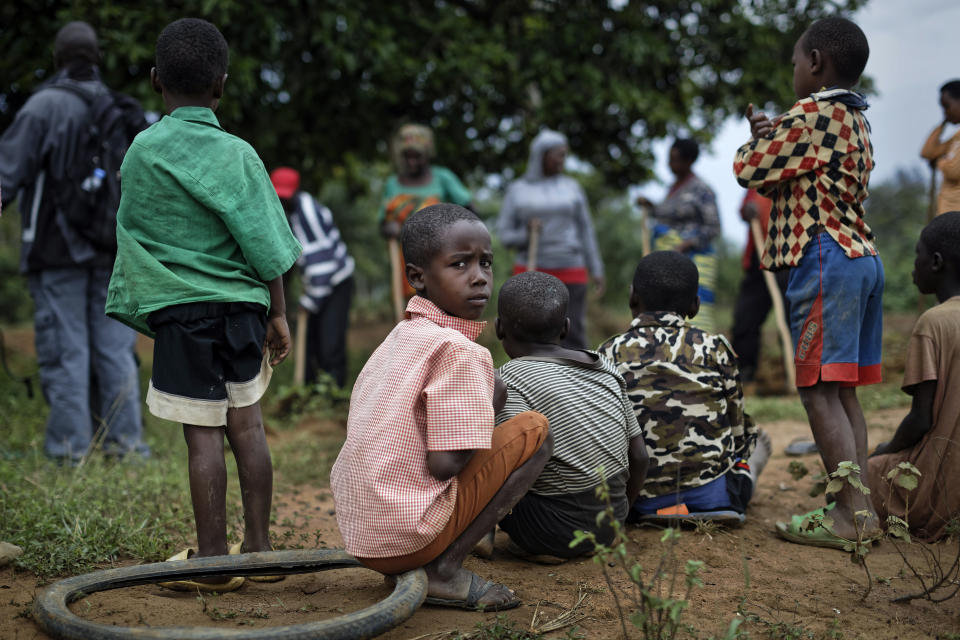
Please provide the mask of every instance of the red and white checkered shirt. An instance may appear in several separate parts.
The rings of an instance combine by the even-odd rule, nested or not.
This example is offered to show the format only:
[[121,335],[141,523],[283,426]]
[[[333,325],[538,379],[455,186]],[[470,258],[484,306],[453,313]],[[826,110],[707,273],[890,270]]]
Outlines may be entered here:
[[755,189],[773,201],[763,255],[763,268],[776,269],[797,266],[808,241],[823,229],[830,234],[850,259],[876,254],[873,234],[864,220],[863,202],[868,195],[867,186],[873,163],[869,126],[860,109],[844,104],[845,97],[857,95],[845,89],[831,89],[814,94],[797,102],[782,118],[770,135],[744,144],[736,153],[733,171],[742,186]]
[[367,361],[353,388],[347,424],[347,437],[331,472],[331,488],[335,499],[337,521],[348,553],[368,558],[396,557],[418,551],[435,539],[452,516],[457,489],[457,478],[439,481],[427,471],[427,452],[490,448],[494,426],[493,404],[494,374],[491,352],[474,342],[486,324],[448,315],[424,297],[414,296],[407,305],[406,315]]

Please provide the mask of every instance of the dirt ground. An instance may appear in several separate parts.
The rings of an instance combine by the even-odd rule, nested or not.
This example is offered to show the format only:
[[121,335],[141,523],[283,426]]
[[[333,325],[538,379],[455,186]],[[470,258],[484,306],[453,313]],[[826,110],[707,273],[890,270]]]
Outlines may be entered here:
[[[685,619],[701,637],[723,634],[745,597],[744,611],[757,617],[741,626],[755,638],[815,637],[789,633],[788,626],[812,632],[817,637],[870,638],[946,638],[960,631],[959,598],[939,605],[918,601],[908,606],[890,603],[891,598],[912,591],[916,585],[905,575],[903,562],[890,542],[875,546],[867,558],[874,580],[872,592],[862,601],[867,577],[842,552],[788,544],[773,534],[774,521],[818,506],[821,499],[808,497],[809,478],[796,483],[789,474],[783,448],[792,438],[808,433],[805,422],[783,421],[764,425],[773,438],[775,455],[762,476],[745,525],[737,530],[684,533],[678,547],[678,558],[702,560],[704,586],[694,591]],[[248,583],[238,592],[200,598],[196,594],[176,593],[151,585],[94,594],[72,606],[75,613],[91,620],[124,626],[200,625],[236,629],[296,624],[335,616],[369,606],[389,594],[379,575],[362,568],[292,576],[277,584]],[[506,550],[506,535],[500,532],[497,539],[497,554],[492,561],[470,558],[467,568],[513,587],[525,604],[507,614],[521,626],[529,625],[535,614],[546,621],[569,609],[582,591],[587,597],[577,610],[580,630],[585,638],[619,638],[621,633],[617,609],[599,565],[587,558],[557,566],[540,566],[512,557]],[[7,568],[0,570],[0,638],[28,639],[47,638],[28,615],[33,598],[42,589],[34,575]],[[276,495],[279,521],[289,517],[323,541],[321,546],[338,547],[341,543],[335,522],[332,499],[326,487],[301,487]],[[471,631],[478,622],[493,620],[494,615],[424,607],[403,624],[382,637],[394,640],[437,637],[443,631]],[[647,569],[655,564],[660,554],[659,531],[630,528],[630,550]],[[868,415],[873,442],[892,432],[905,410],[876,411]],[[339,428],[328,422],[306,423],[301,427],[319,432]],[[814,455],[802,459],[813,473],[819,463]],[[611,569],[616,585],[626,585],[625,576]]]

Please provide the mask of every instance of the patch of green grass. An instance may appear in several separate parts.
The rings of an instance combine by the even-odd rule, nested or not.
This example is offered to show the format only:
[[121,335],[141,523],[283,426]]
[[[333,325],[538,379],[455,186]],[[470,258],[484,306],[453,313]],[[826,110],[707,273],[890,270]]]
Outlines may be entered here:
[[[29,399],[23,385],[0,375],[0,539],[16,544],[25,550],[16,565],[46,579],[65,574],[75,574],[122,560],[159,561],[195,539],[191,503],[188,492],[186,450],[180,426],[145,415],[145,436],[152,449],[152,458],[112,462],[95,452],[77,468],[59,466],[43,455],[43,437],[48,409],[39,392]],[[228,521],[239,522],[239,489],[232,457],[228,455],[229,492],[228,497]],[[17,357],[12,364],[18,371],[35,370],[36,363]],[[141,371],[144,384],[149,371]]]
[[[746,411],[760,424],[781,420],[793,420],[806,421],[807,417],[798,394],[784,396],[750,396],[745,399]],[[900,390],[899,382],[886,382],[881,384],[865,386],[857,389],[857,396],[862,408],[865,412],[884,409],[899,408],[909,408],[911,398]]]
[[760,424],[781,420],[795,420],[806,421],[807,417],[798,395],[792,394],[784,396],[746,396],[745,401],[745,409],[756,422]]
[[271,451],[275,470],[282,483],[293,485],[315,485],[319,483],[326,485],[330,472],[345,438],[345,431],[343,435],[321,435],[309,433],[299,433],[288,437],[278,445],[274,446]]

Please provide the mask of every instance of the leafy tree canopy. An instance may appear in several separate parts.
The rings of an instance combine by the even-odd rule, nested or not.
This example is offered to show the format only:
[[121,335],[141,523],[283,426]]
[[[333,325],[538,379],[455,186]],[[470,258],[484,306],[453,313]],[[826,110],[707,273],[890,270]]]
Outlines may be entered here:
[[544,125],[567,133],[573,153],[596,168],[610,186],[621,187],[650,178],[652,140],[683,132],[707,141],[725,117],[742,111],[748,102],[787,105],[793,102],[790,59],[795,38],[817,17],[854,11],[866,0],[656,0],[651,2],[576,0],[312,0],[265,3],[234,0],[171,0],[161,3],[35,0],[0,5],[0,78],[0,129],[5,128],[36,86],[52,73],[52,40],[58,28],[68,20],[85,19],[97,29],[104,53],[102,74],[111,87],[137,96],[148,109],[162,111],[161,100],[150,91],[148,80],[157,34],[170,20],[185,16],[201,16],[215,23],[228,39],[232,54],[226,95],[217,114],[226,128],[253,143],[268,166],[292,163],[317,179],[341,175],[360,189],[361,165],[385,158],[389,135],[404,121],[422,121],[436,128],[439,161],[464,176],[523,169],[531,136]]

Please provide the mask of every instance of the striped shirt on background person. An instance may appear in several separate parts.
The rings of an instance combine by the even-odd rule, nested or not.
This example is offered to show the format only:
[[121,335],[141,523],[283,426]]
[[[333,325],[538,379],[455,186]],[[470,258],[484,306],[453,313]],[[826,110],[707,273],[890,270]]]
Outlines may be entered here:
[[299,303],[311,313],[317,313],[321,301],[331,293],[334,287],[353,275],[355,266],[354,259],[348,254],[346,245],[342,239],[329,209],[316,201],[308,192],[298,192],[295,199],[296,207],[289,217],[291,227],[296,237],[303,247],[303,251],[297,263],[303,270],[304,290]]
[[498,371],[508,389],[508,396],[505,406],[497,415],[497,424],[501,423],[524,411],[537,411],[547,416],[554,439],[553,454],[530,491],[540,495],[567,495],[587,491],[599,485],[598,467],[603,466],[606,477],[610,478],[628,471],[628,443],[631,438],[642,435],[631,403],[627,397],[625,383],[611,362],[593,352],[587,352],[597,357],[596,363],[590,364],[559,358],[519,357],[505,364]]

